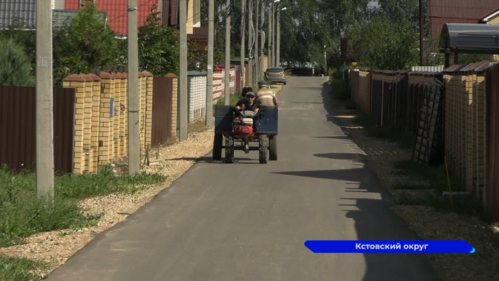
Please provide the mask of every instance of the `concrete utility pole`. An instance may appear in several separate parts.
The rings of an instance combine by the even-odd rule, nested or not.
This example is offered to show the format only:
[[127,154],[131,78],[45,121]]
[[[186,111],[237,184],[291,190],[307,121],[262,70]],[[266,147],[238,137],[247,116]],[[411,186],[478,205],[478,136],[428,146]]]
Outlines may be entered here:
[[53,59],[52,52],[52,10],[50,1],[37,1],[37,8],[36,51],[37,59],[36,82],[36,172],[37,196],[40,200],[43,198],[52,201],[54,197],[54,158],[53,135],[53,92],[52,63]]
[[269,42],[267,43],[268,53],[269,58],[268,61],[269,67],[272,67],[272,3],[270,3],[269,6],[269,31],[268,40]]
[[[258,43],[260,39],[259,36],[260,32],[259,31],[259,23],[258,25],[259,19],[259,10],[260,0],[257,0],[256,5],[255,7],[251,7],[255,9],[255,21],[254,28],[255,32],[254,34],[255,38],[254,43],[254,58],[255,60],[254,69],[252,69],[255,78],[254,81],[258,82],[259,78],[259,67],[261,63],[260,61]],[[255,91],[257,90],[256,88]]]
[[128,95],[128,158],[129,174],[132,175],[140,172],[140,140],[139,117],[139,98],[138,75],[138,48],[137,9],[137,0],[128,0],[128,12],[127,16],[128,26]]
[[279,4],[277,11],[277,25],[276,32],[277,30],[276,41],[277,41],[276,48],[276,60],[275,65],[278,67],[280,67],[280,13],[281,9]]
[[244,87],[245,67],[245,10],[246,0],[242,0],[241,17],[241,34],[242,32],[241,38],[240,57],[241,55],[240,62],[240,82],[241,88]]
[[254,37],[253,30],[253,0],[249,0],[248,15],[248,86],[252,88],[253,82],[253,61],[252,54],[253,54],[252,50]]
[[326,45],[324,45],[324,53],[325,69],[325,76],[328,76],[327,59],[326,48]]
[[262,2],[261,7],[261,12],[260,29],[261,39],[260,60],[260,64],[258,70],[258,75],[259,79],[262,79],[264,70],[263,68],[264,50],[265,44],[264,46],[265,40],[264,26],[265,12],[265,7],[264,2]]
[[231,19],[230,15],[231,11],[230,1],[232,0],[227,0],[226,3],[226,10],[227,14],[226,21],[226,32],[225,53],[225,70],[224,89],[225,101],[225,105],[230,105],[230,95],[231,97],[230,88],[230,36],[230,32]]
[[180,64],[179,85],[179,89],[178,94],[180,103],[179,106],[179,141],[183,141],[187,139],[188,135],[188,116],[187,87],[187,25],[187,20],[186,22],[187,13],[186,0],[180,0],[179,14],[180,43]]
[[420,65],[423,66],[424,64],[424,21],[423,0],[419,0],[420,28]]
[[208,26],[209,30],[208,39],[208,45],[207,78],[206,101],[206,126],[211,126],[213,123],[213,117],[212,119],[213,113],[213,69],[214,37],[214,0],[209,0],[209,21]]
[[272,66],[277,66],[275,65],[276,59],[275,60],[276,53],[275,45],[276,38],[275,34],[276,34],[277,25],[275,21],[275,13],[277,9],[277,4],[275,4],[279,2],[274,0],[274,4],[272,6],[272,24],[273,22],[272,29]]

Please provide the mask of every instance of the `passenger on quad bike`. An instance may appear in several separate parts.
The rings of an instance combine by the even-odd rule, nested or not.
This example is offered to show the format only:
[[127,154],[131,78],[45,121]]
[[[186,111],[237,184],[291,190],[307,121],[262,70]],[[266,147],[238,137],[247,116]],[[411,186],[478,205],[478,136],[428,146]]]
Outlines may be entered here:
[[268,86],[267,82],[263,81],[261,81],[257,84],[259,85],[259,89],[256,95],[257,102],[262,106],[269,107],[276,107],[278,111],[278,103],[276,97],[274,93]]

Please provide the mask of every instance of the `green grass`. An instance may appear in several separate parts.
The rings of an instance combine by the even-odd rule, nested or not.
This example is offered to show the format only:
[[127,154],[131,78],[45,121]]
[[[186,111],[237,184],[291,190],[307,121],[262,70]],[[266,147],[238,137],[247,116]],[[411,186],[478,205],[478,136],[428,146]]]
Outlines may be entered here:
[[11,174],[6,168],[0,169],[0,248],[20,243],[24,238],[36,233],[61,229],[77,229],[94,225],[98,222],[99,216],[89,216],[84,214],[77,204],[79,200],[86,198],[113,193],[133,193],[148,185],[162,183],[166,179],[163,175],[143,173],[133,176],[115,176],[110,166],[104,168],[95,174],[77,174],[60,176],[56,176],[54,190],[55,194],[53,203],[37,199],[36,190],[36,175],[31,172],[23,172],[19,174]]
[[491,221],[485,210],[482,203],[478,200],[473,197],[468,198],[458,197],[454,196],[452,202],[451,202],[450,198],[445,198],[440,195],[442,194],[438,192],[434,192],[431,196],[427,196],[423,198],[407,196],[405,197],[397,197],[394,201],[395,204],[402,205],[413,205],[426,206],[431,207],[438,211],[447,212],[453,212],[464,215],[477,217],[483,221],[490,223]]
[[[452,192],[467,192],[466,187],[462,180],[456,177],[452,171],[449,171],[449,179],[448,181],[446,169],[444,165],[434,166],[430,166],[422,163],[418,163],[411,161],[402,161],[394,164],[394,170],[393,174],[406,176],[410,181],[406,183],[395,184],[392,188],[402,190],[431,189],[435,191],[430,195],[424,198],[406,197],[398,198],[395,202],[396,204],[411,205],[418,205],[429,206],[442,211],[450,211],[471,216],[475,216],[485,221],[489,221],[490,218],[487,215],[482,203],[477,199],[472,196],[468,197],[457,196],[453,196],[453,202],[450,201],[450,198],[445,198],[441,196],[443,192],[449,191],[449,181],[451,188]],[[423,180],[429,182],[429,185],[418,184],[417,180]]]
[[46,263],[22,258],[15,258],[0,256],[0,280],[11,281],[22,281],[37,280],[41,280],[42,278],[31,272],[36,269],[44,269],[48,266]]

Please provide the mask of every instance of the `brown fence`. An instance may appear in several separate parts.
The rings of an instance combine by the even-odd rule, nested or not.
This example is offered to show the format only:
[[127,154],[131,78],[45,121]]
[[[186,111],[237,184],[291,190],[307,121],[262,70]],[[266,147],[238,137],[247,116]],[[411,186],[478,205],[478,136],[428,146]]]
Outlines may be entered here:
[[[0,88],[0,165],[7,165],[11,171],[16,172],[23,170],[35,170],[36,152],[36,136],[35,131],[36,111],[35,107],[36,103],[36,87],[8,87],[4,86]],[[75,95],[75,89],[63,88],[54,88],[53,97],[54,141],[54,160],[55,172],[60,174],[71,173],[73,168],[74,105]]]
[[152,123],[151,146],[155,146],[163,144],[169,141],[172,137],[172,133],[176,128],[176,124],[172,124],[173,97],[173,93],[177,94],[177,87],[175,84],[176,76],[171,74],[164,77],[154,77],[153,82],[153,100]]
[[[441,74],[421,72],[399,72],[374,70],[371,72],[372,78],[372,84],[371,89],[359,90],[360,87],[352,85],[352,89],[356,88],[359,93],[357,99],[360,102],[370,101],[370,106],[360,106],[362,111],[370,115],[378,126],[389,125],[399,125],[409,132],[417,134],[420,127],[421,110],[424,106],[424,102],[432,92],[438,91],[440,86],[434,82],[443,78]],[[360,79],[357,80],[362,83]]]
[[[352,83],[359,83],[352,86],[352,99],[362,111],[370,115],[377,125],[399,125],[415,135],[417,139],[414,149],[413,160],[429,163],[434,162],[441,163],[445,154],[450,169],[465,183],[467,189],[483,202],[495,222],[499,222],[499,161],[499,129],[495,129],[499,123],[499,65],[491,66],[488,61],[463,65],[454,65],[441,72],[401,72],[370,70],[362,70],[352,75]],[[370,89],[362,89],[361,73],[372,75]],[[370,108],[362,105],[366,100],[370,100]]]
[[486,72],[487,105],[487,114],[486,116],[487,124],[486,128],[487,132],[487,136],[486,140],[488,149],[487,153],[488,159],[487,175],[486,180],[488,180],[487,190],[483,193],[486,194],[487,209],[492,216],[495,222],[499,222],[499,131],[498,127],[499,121],[499,65],[496,65]]

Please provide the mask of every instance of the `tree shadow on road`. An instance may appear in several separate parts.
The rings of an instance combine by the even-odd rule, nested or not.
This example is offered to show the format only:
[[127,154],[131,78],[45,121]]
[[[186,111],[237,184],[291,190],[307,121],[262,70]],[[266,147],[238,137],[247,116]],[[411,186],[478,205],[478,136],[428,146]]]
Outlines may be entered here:
[[187,161],[193,161],[197,163],[202,163],[219,164],[260,164],[257,158],[239,157],[235,157],[234,159],[234,163],[225,163],[225,159],[222,155],[222,159],[218,160],[212,160],[214,159],[210,156],[204,156],[199,158],[195,157],[184,157],[168,159],[169,160],[182,161],[180,160]]
[[[339,204],[346,217],[353,220],[358,241],[386,240],[396,241],[405,240],[423,240],[409,228],[405,221],[394,212],[392,208],[391,196],[381,185],[375,173],[365,166],[360,168],[329,170],[274,172],[284,175],[345,181],[343,188],[347,196],[338,199]],[[363,253],[366,265],[364,276],[361,280],[365,281],[398,280],[440,280],[436,272],[427,259],[424,254],[383,254]],[[340,153],[340,157],[351,159],[349,155]],[[346,260],[353,256],[345,255]],[[333,255],[343,255],[341,254],[329,254]]]
[[[358,240],[399,240],[422,240],[392,208],[391,195],[381,184],[374,171],[365,166],[367,159],[364,155],[353,153],[320,153],[313,156],[325,158],[357,161],[361,163],[361,167],[351,169],[296,171],[276,172],[279,174],[302,177],[306,177],[344,181],[344,190],[346,194],[351,194],[350,198],[338,198],[347,218],[353,219]],[[364,253],[366,265],[363,281],[396,280],[440,280],[437,273],[424,254],[378,254]],[[342,118],[336,118],[331,95],[327,83],[324,83],[321,93],[325,109],[328,113],[327,120],[340,127],[345,134],[342,138],[350,138],[347,130],[342,123]],[[376,197],[381,199],[372,199]]]

